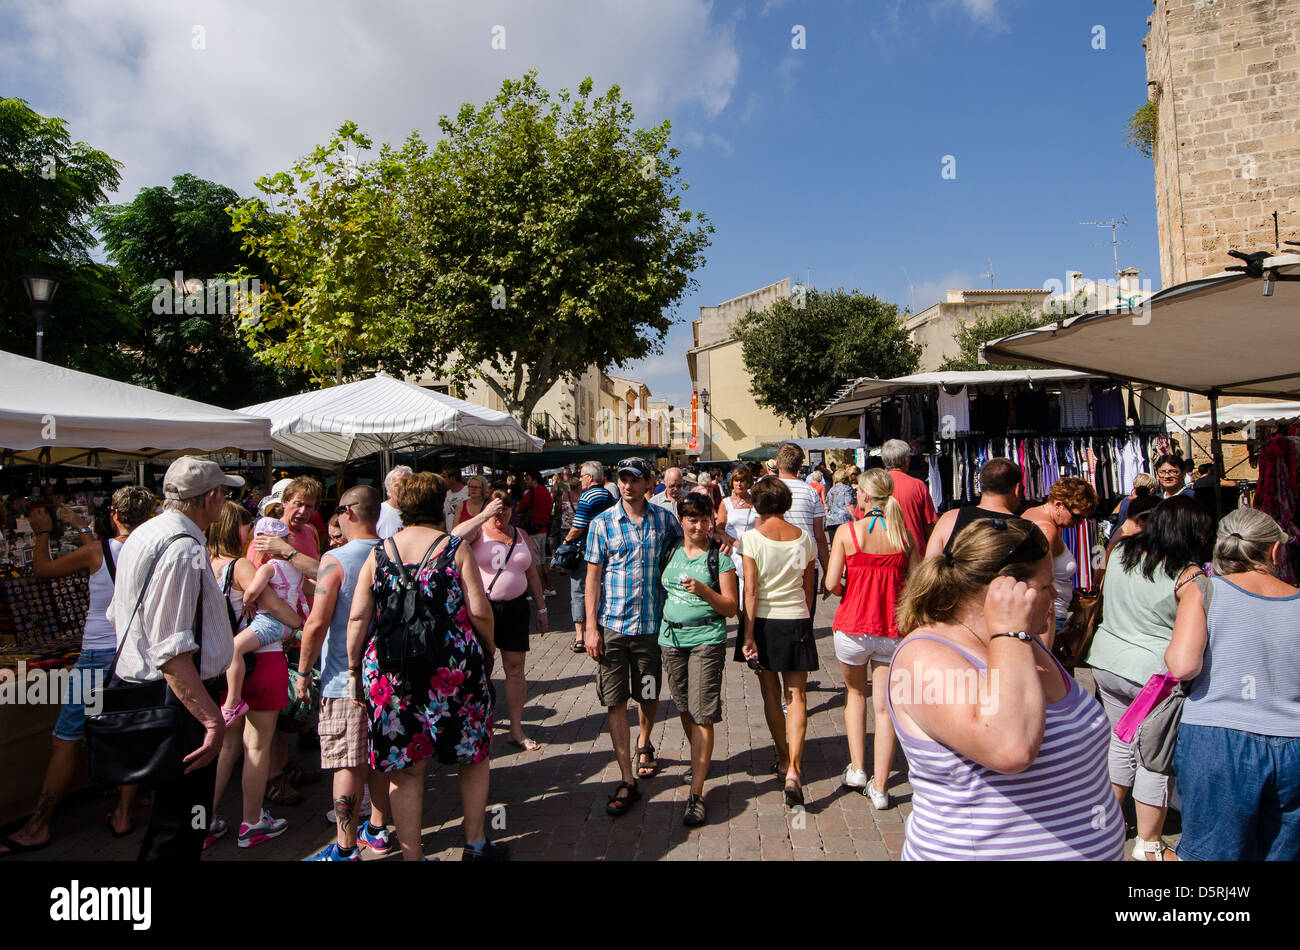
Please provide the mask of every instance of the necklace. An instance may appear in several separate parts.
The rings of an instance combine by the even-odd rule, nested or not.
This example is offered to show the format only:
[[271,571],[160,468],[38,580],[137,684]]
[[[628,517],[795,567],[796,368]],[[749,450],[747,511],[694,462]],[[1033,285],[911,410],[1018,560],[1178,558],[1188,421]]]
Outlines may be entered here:
[[960,619],[954,618],[958,624],[965,628],[981,645],[987,649],[988,644],[981,638],[976,633],[970,626]]

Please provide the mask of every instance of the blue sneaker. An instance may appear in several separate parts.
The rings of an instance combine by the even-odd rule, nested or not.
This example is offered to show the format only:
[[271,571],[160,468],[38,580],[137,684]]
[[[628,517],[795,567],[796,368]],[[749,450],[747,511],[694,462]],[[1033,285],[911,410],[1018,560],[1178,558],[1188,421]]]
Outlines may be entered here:
[[390,833],[386,827],[375,829],[368,821],[359,831],[357,835],[357,844],[368,848],[375,854],[381,856],[391,853],[395,848]]
[[359,848],[354,847],[351,854],[347,856],[342,855],[336,841],[319,853],[303,860],[310,861],[348,861],[357,862],[361,861]]

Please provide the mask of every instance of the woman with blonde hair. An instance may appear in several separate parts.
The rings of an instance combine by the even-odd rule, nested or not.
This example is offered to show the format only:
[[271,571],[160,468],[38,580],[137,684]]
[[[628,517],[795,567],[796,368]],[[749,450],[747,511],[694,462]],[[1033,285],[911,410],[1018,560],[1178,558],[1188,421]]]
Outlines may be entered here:
[[[1093,513],[1098,503],[1097,491],[1085,479],[1066,477],[1058,480],[1051,487],[1043,504],[1026,510],[1022,517],[1037,524],[1049,541],[1053,563],[1053,578],[1056,591],[1053,636],[1061,631],[1067,622],[1078,570],[1077,560],[1064,541],[1063,532],[1079,525]],[[1046,645],[1051,646],[1050,637]]]
[[1108,720],[1100,705],[1069,676],[1040,640],[1051,627],[1054,592],[1048,541],[1034,523],[1018,518],[988,518],[969,525],[953,538],[951,549],[928,558],[910,575],[899,612],[899,631],[906,637],[894,653],[889,680],[889,702],[895,731],[907,757],[913,800],[902,854],[903,860],[990,859],[1120,860],[1126,827],[1107,775]]
[[458,504],[453,515],[453,524],[447,526],[449,529],[466,522],[480,514],[487,503],[491,489],[489,482],[483,475],[475,474],[466,479],[467,497]]
[[[832,623],[836,654],[841,663],[846,688],[845,711],[850,761],[842,776],[842,785],[863,791],[877,809],[889,808],[887,784],[895,749],[895,740],[887,704],[889,662],[900,640],[895,608],[909,572],[921,563],[921,555],[907,526],[902,506],[893,496],[894,484],[886,469],[873,469],[858,477],[858,502],[867,512],[866,518],[849,524],[835,535],[827,568],[826,591],[843,596]],[[866,759],[866,690],[871,683],[876,729],[873,761],[874,771],[869,782],[864,766]]]
[[1181,859],[1227,861],[1300,859],[1300,590],[1277,577],[1277,568],[1288,548],[1288,534],[1267,514],[1249,507],[1229,512],[1219,524],[1213,558],[1214,578],[1197,578],[1179,604],[1172,637],[1163,657],[1170,673],[1191,684],[1183,710],[1173,757],[1181,799],[1182,833],[1176,852]]

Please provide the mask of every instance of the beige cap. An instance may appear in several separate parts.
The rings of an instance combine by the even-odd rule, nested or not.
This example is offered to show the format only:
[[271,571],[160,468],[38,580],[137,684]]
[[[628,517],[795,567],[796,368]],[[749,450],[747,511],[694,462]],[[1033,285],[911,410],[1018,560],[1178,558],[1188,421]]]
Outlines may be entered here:
[[165,498],[177,500],[198,497],[220,486],[241,487],[245,484],[243,477],[225,474],[216,462],[192,456],[183,456],[172,463],[165,474],[163,485]]

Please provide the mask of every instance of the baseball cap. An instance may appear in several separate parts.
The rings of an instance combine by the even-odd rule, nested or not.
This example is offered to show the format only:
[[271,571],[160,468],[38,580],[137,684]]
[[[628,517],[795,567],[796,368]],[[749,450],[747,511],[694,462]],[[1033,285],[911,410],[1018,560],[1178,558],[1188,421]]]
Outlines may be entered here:
[[626,472],[640,478],[652,478],[652,473],[649,465],[643,458],[637,457],[627,458],[619,462],[616,467],[618,475]]
[[163,484],[165,498],[177,500],[200,496],[220,486],[241,487],[245,484],[243,477],[225,474],[216,462],[192,456],[183,456],[172,463],[165,474]]

